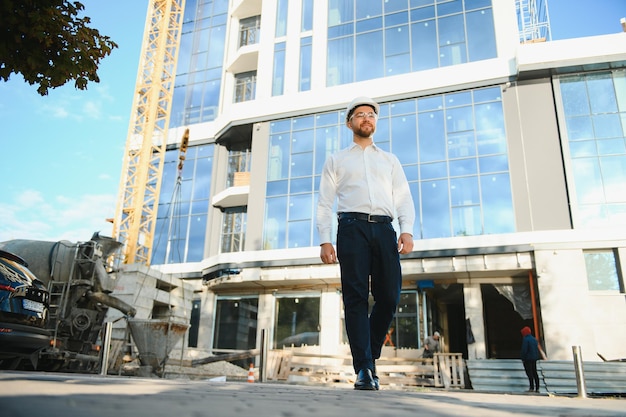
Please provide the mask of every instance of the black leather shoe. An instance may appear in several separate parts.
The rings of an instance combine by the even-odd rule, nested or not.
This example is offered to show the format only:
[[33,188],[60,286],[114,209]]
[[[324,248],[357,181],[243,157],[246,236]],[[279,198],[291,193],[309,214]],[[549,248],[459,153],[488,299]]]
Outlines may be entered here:
[[373,376],[374,385],[374,389],[377,390],[381,389],[380,388],[380,384],[378,376],[374,375],[376,376]]
[[374,384],[375,390],[379,390],[380,389],[380,385],[379,378],[376,371],[376,365],[374,364],[372,372]]
[[375,383],[370,369],[363,369],[358,372],[357,378],[354,384],[354,390],[376,390]]

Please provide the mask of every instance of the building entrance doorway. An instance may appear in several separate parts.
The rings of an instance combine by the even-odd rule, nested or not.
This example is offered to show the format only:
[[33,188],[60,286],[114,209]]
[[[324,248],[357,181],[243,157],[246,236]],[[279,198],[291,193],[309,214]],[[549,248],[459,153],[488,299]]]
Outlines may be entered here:
[[520,331],[522,327],[527,326],[534,329],[529,285],[527,283],[501,285],[497,284],[482,284],[481,289],[485,323],[485,336],[487,359],[520,359],[521,336]]

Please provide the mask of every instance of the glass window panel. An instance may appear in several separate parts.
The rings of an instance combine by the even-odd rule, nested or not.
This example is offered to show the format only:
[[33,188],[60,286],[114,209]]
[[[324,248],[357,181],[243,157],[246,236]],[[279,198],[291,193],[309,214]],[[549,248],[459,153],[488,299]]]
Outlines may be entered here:
[[501,91],[500,87],[494,87],[492,88],[488,88],[478,89],[473,91],[473,99],[474,103],[480,103],[490,101],[501,101]]
[[198,262],[203,260],[204,243],[207,227],[207,215],[198,215],[191,217],[190,229],[188,245],[188,253],[186,258],[186,262]]
[[605,195],[606,201],[609,203],[621,203],[626,202],[626,185],[623,180],[626,179],[626,155],[604,157],[600,158],[600,165],[601,169],[604,174],[603,178]]
[[407,52],[407,54],[391,56],[386,58],[386,75],[388,76],[401,74],[410,72],[410,56]]
[[364,32],[368,32],[382,29],[383,25],[383,21],[382,17],[377,17],[373,18],[359,21],[357,21],[356,26],[356,33],[359,34]]
[[313,8],[314,0],[302,0],[302,4],[301,27],[301,31],[308,31],[312,30],[313,26]]
[[266,206],[264,228],[264,244],[263,246],[265,250],[285,248],[286,238],[287,210],[287,197],[266,198]]
[[299,66],[300,64],[299,81],[299,91],[309,91],[311,88],[312,55],[312,50],[311,37],[307,37],[302,39],[300,51],[300,59]]
[[588,96],[584,80],[581,76],[574,76],[572,77],[568,77],[560,80],[561,97],[563,102],[564,112],[566,116],[584,115],[588,115],[590,111]]
[[471,10],[480,8],[489,7],[493,4],[491,0],[464,0],[465,10]]
[[385,26],[387,28],[399,25],[405,25],[408,23],[409,15],[408,17],[408,12],[399,12],[401,13],[386,14],[384,18]]
[[435,18],[435,9],[434,6],[424,7],[410,10],[410,22],[416,22],[424,20],[433,19]]
[[439,45],[443,47],[456,44],[465,43],[465,25],[463,19],[463,15],[454,15],[443,18],[438,18]]
[[491,9],[486,9],[466,14],[467,30],[467,45],[469,58],[469,62],[473,62],[486,59],[494,58],[497,56],[496,39],[493,18],[493,14]]
[[448,94],[445,95],[445,103],[448,108],[455,107],[472,104],[472,94],[468,91],[458,93]]
[[465,46],[464,44],[454,44],[440,47],[440,64],[442,67],[446,66],[455,65],[467,62]]
[[615,89],[616,99],[618,104],[618,108],[620,112],[626,112],[626,70],[620,70],[613,72],[613,77]]
[[443,16],[455,13],[459,13],[463,11],[463,2],[460,0],[449,0],[443,2],[439,1],[437,5],[437,12],[439,16]]
[[439,60],[438,56],[437,39],[436,24],[434,20],[424,22],[416,23],[411,26],[412,64],[412,70],[415,71],[437,68]]
[[270,148],[268,172],[268,180],[275,180],[284,178],[288,178],[289,172],[289,162],[290,144],[289,137],[285,134],[280,135],[272,135],[270,138]]
[[621,119],[618,114],[600,114],[598,115],[592,115],[592,121],[593,125],[596,139],[622,137],[622,133]]
[[416,104],[415,100],[406,100],[402,101],[395,102],[389,105],[391,115],[399,115],[408,114],[412,116],[416,111]]
[[488,156],[479,158],[479,169],[481,173],[487,173],[503,171],[508,171],[509,168],[508,163],[508,159],[506,155],[497,155],[493,156]]
[[424,6],[431,5],[435,3],[435,0],[410,0],[410,6],[411,8]]
[[438,161],[446,159],[446,142],[443,115],[443,111],[421,113],[418,117],[418,127],[419,149],[420,162]]
[[622,139],[621,137],[616,139],[597,140],[598,155],[607,155],[626,154],[626,144],[623,137]]
[[417,140],[415,136],[416,128],[416,118],[414,114],[395,117],[391,118],[391,128],[392,138],[394,138],[394,150],[399,159],[402,164],[406,164],[415,163],[417,160]]
[[376,144],[385,142],[389,142],[390,138],[390,118],[379,118],[377,122],[375,137]]
[[328,45],[328,56],[327,87],[349,83],[353,81],[354,58],[353,39],[350,37],[333,40],[329,40]]
[[436,179],[441,178],[446,178],[448,173],[447,166],[446,162],[437,162],[435,163],[426,163],[420,164],[420,175],[422,180]]
[[273,68],[272,96],[282,95],[284,90],[285,66],[285,57],[286,49],[285,51],[286,42],[280,42],[275,45]]
[[225,349],[248,350],[256,348],[257,321],[258,315],[258,298],[223,298],[219,297],[216,303],[215,322],[213,344],[213,349]]
[[598,159],[594,158],[577,158],[572,161],[575,183],[576,195],[579,203],[603,203],[604,201],[602,177]]
[[476,176],[470,177],[450,179],[450,199],[452,206],[462,206],[480,204],[478,183],[478,179]]
[[283,180],[281,181],[268,181],[267,183],[266,194],[268,197],[280,195],[286,195],[288,192],[288,180]]
[[474,136],[474,132],[473,131],[469,132],[453,133],[448,134],[448,158],[461,158],[470,156],[474,156],[476,153]]
[[292,155],[291,160],[291,170],[290,177],[307,176],[311,176],[313,173],[313,152],[304,153]]
[[307,247],[311,246],[311,236],[312,230],[311,226],[312,222],[311,220],[305,220],[301,221],[290,221],[288,227],[288,247],[290,248]]
[[273,347],[278,349],[288,346],[319,345],[320,315],[320,297],[314,297],[308,296],[302,297],[290,296],[288,297],[277,297],[276,302],[276,320],[274,328],[274,336]]
[[288,0],[278,0],[277,7],[277,11],[275,33],[275,37],[281,37],[286,35],[287,28],[288,8]]
[[329,0],[328,5],[328,27],[355,20],[354,19],[354,0]]
[[327,157],[339,149],[338,132],[339,126],[335,126],[331,128],[329,126],[322,129],[317,129],[316,132],[315,165],[315,174],[321,174],[323,166]]
[[409,38],[409,27],[405,25],[391,28],[385,30],[385,56],[389,57],[390,56],[400,54],[406,54],[410,51]]
[[419,113],[430,110],[439,110],[443,108],[443,96],[439,95],[437,96],[433,96],[429,97],[421,98],[417,100]]
[[336,125],[338,122],[337,112],[329,112],[331,113],[326,113],[318,114],[315,116],[316,120],[315,122],[317,127],[323,126]]
[[617,111],[617,105],[612,77],[610,73],[606,73],[602,74],[591,74],[586,76],[591,108],[591,113],[609,113]]
[[[354,34],[354,25],[351,21],[350,23],[340,25],[332,27],[329,27],[328,32],[328,39],[333,39],[337,38],[344,37]],[[349,40],[352,41],[352,39]]]
[[289,221],[298,220],[304,220],[312,218],[312,194],[301,194],[299,195],[291,195],[289,198]]
[[480,206],[472,206],[468,207],[452,207],[452,220],[453,236],[472,236],[481,234],[481,223]]
[[210,206],[209,199],[205,200],[192,201],[191,206],[191,214],[203,214],[208,213]]
[[221,67],[223,59],[225,48],[225,44],[226,30],[225,26],[219,26],[211,28],[210,41],[210,45],[208,50],[209,56],[208,67]]
[[377,31],[358,35],[356,37],[356,49],[358,53],[356,56],[356,81],[366,80],[384,77],[384,66],[385,62],[382,55],[383,51],[382,43],[383,39],[382,32]]
[[497,132],[477,132],[476,136],[477,144],[478,151],[479,155],[486,155],[491,154],[506,153],[506,147],[507,149],[505,133],[501,131],[499,136]]
[[474,158],[469,158],[465,159],[449,160],[449,171],[451,177],[459,176],[472,175],[477,175],[477,160]]
[[408,0],[385,0],[384,3],[384,13],[387,14],[403,10],[407,10],[409,5],[408,4]]
[[480,176],[480,180],[483,215],[483,234],[511,233],[516,231],[514,212],[512,202],[512,197],[509,174],[493,174]]
[[441,180],[439,181],[428,181],[422,182],[420,190],[422,210],[422,223],[423,231],[422,235],[424,239],[435,238],[450,237],[450,216],[449,209],[450,205],[448,191],[448,185],[447,180]]
[[294,179],[290,180],[290,187],[289,191],[291,194],[300,193],[310,193],[313,191],[312,186],[313,186],[311,177],[307,177],[303,178]]
[[314,132],[311,128],[307,130],[293,131],[291,140],[292,142],[291,149],[291,153],[293,154],[305,152],[312,152],[314,145]]
[[270,124],[270,133],[272,133],[289,132],[291,128],[291,119],[286,119],[282,120],[276,121]]
[[595,140],[588,140],[584,141],[578,141],[570,143],[570,154],[572,158],[577,158],[593,156],[597,156],[597,149]]
[[593,139],[594,135],[592,121],[591,117],[587,116],[571,117],[566,117],[566,124],[568,135],[569,141],[574,141],[584,139]]
[[292,128],[295,132],[295,130],[299,130],[310,129],[314,127],[315,120],[315,116],[306,116],[302,117],[298,117],[293,119],[292,122]]
[[474,129],[474,125],[473,108],[470,106],[448,109],[447,108],[446,115],[446,127],[448,132],[454,132],[465,131]]
[[357,20],[370,18],[376,16],[382,16],[382,3],[379,1],[364,1],[366,2],[361,1],[356,8],[356,16]]
[[419,180],[419,165],[417,164],[414,164],[410,165],[404,165],[403,168],[408,181],[410,182]]
[[584,254],[587,276],[589,290],[594,291],[620,291],[620,286],[616,260],[614,252],[610,249],[605,251],[585,251]]

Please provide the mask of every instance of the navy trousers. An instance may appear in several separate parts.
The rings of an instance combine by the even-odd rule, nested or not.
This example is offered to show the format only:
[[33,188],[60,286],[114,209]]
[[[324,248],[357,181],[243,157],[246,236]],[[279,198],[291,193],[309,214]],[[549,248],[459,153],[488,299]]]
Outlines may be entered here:
[[[354,219],[344,218],[339,220],[337,240],[337,254],[340,265],[342,289],[345,315],[345,324],[351,350],[355,372],[365,368],[373,369],[374,361],[380,357],[382,347],[390,325],[394,317],[399,302],[402,282],[399,254],[397,248],[397,234],[390,223],[375,223]],[[370,288],[374,303],[371,312],[368,317],[368,303]]]

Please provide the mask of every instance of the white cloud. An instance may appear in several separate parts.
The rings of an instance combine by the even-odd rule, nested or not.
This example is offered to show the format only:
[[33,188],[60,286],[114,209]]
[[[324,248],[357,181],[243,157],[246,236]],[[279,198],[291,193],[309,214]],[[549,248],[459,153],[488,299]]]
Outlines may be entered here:
[[72,242],[76,242],[89,240],[94,232],[99,232],[103,235],[112,236],[112,224],[105,219],[114,217],[116,205],[116,196],[111,194],[88,194],[77,197],[58,196],[50,201],[46,201],[40,192],[35,190],[28,190],[16,196],[11,203],[0,203],[0,217],[4,220],[0,225],[0,241],[15,239],[28,239],[49,241],[68,240]]
[[102,108],[101,102],[97,101],[89,100],[84,103],[82,108],[82,112],[87,118],[94,119],[100,119],[102,114],[101,106]]

